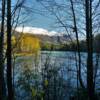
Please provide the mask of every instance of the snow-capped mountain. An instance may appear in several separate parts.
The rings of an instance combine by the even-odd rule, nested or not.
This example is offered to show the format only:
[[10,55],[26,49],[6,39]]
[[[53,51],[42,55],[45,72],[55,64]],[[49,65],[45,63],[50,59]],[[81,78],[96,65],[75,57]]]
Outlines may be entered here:
[[69,39],[68,35],[61,33],[60,33],[53,31],[49,31],[45,29],[41,28],[31,27],[23,27],[25,28],[21,27],[17,27],[15,31],[15,34],[17,31],[17,34],[14,35],[18,36],[18,33],[24,32],[22,33],[27,34],[28,34],[32,36],[35,36],[40,39],[42,43],[46,43],[47,42],[56,44],[54,43],[65,43],[71,40]]
[[55,31],[49,31],[45,29],[41,28],[33,27],[17,27],[16,30],[17,32],[30,33],[31,34],[42,35],[55,36],[55,35],[58,36],[63,34],[61,33],[59,33]]

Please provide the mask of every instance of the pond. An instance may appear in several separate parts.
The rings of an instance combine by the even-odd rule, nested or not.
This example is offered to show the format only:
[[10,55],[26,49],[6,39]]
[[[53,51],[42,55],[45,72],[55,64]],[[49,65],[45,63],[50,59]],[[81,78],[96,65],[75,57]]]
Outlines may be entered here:
[[[64,87],[67,88],[71,87],[70,88],[70,91],[67,89],[67,91],[66,90],[62,89],[62,94],[64,94],[62,98],[66,100],[66,99],[73,90],[73,89],[71,91],[71,88],[75,88],[77,87],[77,72],[78,58],[77,53],[73,52],[68,52],[64,51],[66,52],[58,51],[41,51],[38,56],[34,56],[34,55],[22,57],[18,57],[15,59],[14,74],[14,80],[15,86],[17,86],[16,83],[18,83],[19,79],[20,79],[20,77],[24,76],[25,80],[28,80],[26,78],[27,76],[29,80],[30,84],[35,84],[35,82],[33,80],[37,81],[38,84],[41,84],[42,80],[43,76],[42,78],[42,73],[43,69],[45,69],[50,71],[52,70],[56,72],[53,72],[58,74],[50,74],[52,78],[53,77],[55,76],[53,75],[57,75],[56,78],[61,80],[63,80],[58,83],[62,82],[60,83],[67,86]],[[81,65],[82,69],[81,70],[82,74],[82,78],[84,82],[84,83],[86,87],[86,62],[87,54],[83,52],[81,54],[81,58],[82,62]],[[29,72],[27,71],[31,71],[34,75],[33,74],[32,74],[34,77],[33,76],[30,80],[29,77],[31,76],[27,75],[25,76],[23,75]],[[97,80],[100,80],[99,77],[97,77],[96,81],[96,87],[100,88],[99,87],[99,81]],[[94,66],[96,63],[96,54],[92,55],[94,56]],[[100,70],[97,71],[97,76],[100,74]],[[18,89],[17,87],[16,91],[19,91],[20,89],[20,88]],[[44,73],[47,75],[47,72]],[[21,93],[23,94],[24,93],[25,95],[25,92]],[[100,60],[99,62],[99,66],[100,64]],[[100,66],[98,68],[99,70],[100,68]],[[65,93],[67,92],[67,95]],[[59,100],[61,99],[56,99]],[[36,75],[35,77],[34,74],[35,75]],[[56,81],[58,82],[58,80]],[[25,100],[27,100],[26,98]],[[40,87],[41,89],[41,86]],[[59,96],[59,93],[58,94]]]

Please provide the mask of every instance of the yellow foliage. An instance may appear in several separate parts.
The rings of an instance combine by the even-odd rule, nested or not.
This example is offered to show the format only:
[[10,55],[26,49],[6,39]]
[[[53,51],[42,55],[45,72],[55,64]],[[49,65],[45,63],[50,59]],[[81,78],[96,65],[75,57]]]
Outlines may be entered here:
[[48,86],[48,80],[45,80],[44,82],[45,86]]
[[[21,53],[28,54],[32,54],[32,53],[36,55],[37,56],[40,50],[40,40],[36,37],[32,35],[26,34],[20,34],[20,37],[15,37],[17,36],[12,35],[11,40],[12,44],[12,48],[15,53]],[[5,41],[5,43],[4,48],[7,49],[7,41]],[[6,38],[5,40],[7,40]]]
[[21,48],[21,51],[26,52],[36,53],[36,52],[40,50],[40,43],[39,39],[35,37],[22,35],[21,39],[19,44]]
[[14,36],[11,37],[12,45],[13,47],[16,43],[16,37]]
[[35,97],[37,93],[36,89],[32,88],[32,96]]

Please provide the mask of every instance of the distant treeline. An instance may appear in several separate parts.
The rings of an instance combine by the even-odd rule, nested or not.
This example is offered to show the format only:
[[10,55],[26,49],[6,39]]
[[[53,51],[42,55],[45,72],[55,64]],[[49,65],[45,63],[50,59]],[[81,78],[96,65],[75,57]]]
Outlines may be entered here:
[[[63,44],[58,43],[60,44],[46,43],[41,45],[41,49],[44,50],[48,50],[61,51],[76,51],[77,49],[77,45],[76,41],[72,42],[67,42]],[[93,39],[93,51],[96,52],[100,52],[100,34],[97,34]],[[86,40],[81,40],[80,43],[80,51],[83,52],[87,52],[87,49]]]

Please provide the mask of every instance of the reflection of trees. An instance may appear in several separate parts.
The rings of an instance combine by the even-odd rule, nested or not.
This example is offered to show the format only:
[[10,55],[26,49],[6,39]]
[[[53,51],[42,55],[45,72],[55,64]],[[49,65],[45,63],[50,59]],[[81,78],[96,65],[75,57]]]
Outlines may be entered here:
[[[17,77],[18,81],[15,80],[15,97],[20,99],[25,98],[23,99],[29,98],[27,99],[37,100],[41,98],[44,98],[44,100],[63,100],[65,98],[69,98],[71,94],[73,91],[72,87],[71,89],[70,79],[71,80],[70,72],[71,73],[68,69],[67,71],[65,67],[66,66],[62,67],[61,68],[62,64],[60,66],[60,63],[56,64],[58,62],[54,60],[53,62],[50,60],[52,56],[50,55],[52,54],[47,54],[45,59],[43,56],[44,62],[44,64],[42,61],[41,71],[38,71],[38,73],[35,72],[37,71],[33,68],[34,66],[30,64],[31,62],[29,64],[27,60],[23,61],[25,63],[20,64],[20,68],[15,71],[16,73],[20,73],[20,74],[18,78]],[[67,80],[63,78],[65,77],[64,73],[67,72],[68,70],[68,74],[66,75],[69,75]],[[70,61],[69,63],[69,68],[70,66]],[[48,57],[49,55],[49,59]],[[20,69],[20,72],[19,71]],[[16,74],[15,75],[16,77]]]

